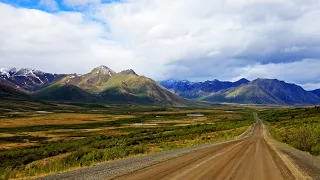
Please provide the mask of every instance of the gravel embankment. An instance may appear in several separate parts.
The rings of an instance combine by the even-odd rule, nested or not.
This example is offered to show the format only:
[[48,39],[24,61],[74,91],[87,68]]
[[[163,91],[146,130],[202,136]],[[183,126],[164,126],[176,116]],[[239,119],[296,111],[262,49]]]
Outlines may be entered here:
[[293,161],[298,167],[299,169],[306,173],[311,177],[316,180],[320,180],[320,159],[315,157],[311,155],[301,151],[288,146],[288,145],[283,144],[278,142],[279,143],[276,143],[277,148],[290,157]]

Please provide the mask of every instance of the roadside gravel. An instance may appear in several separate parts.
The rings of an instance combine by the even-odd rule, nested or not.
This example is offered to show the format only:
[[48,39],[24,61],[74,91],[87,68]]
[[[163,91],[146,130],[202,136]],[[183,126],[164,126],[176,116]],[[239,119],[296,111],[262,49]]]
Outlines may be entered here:
[[297,165],[299,169],[306,173],[315,180],[320,180],[320,159],[315,157],[311,155],[293,148],[288,146],[288,145],[277,142],[276,144],[277,148],[285,154],[289,156],[292,161]]

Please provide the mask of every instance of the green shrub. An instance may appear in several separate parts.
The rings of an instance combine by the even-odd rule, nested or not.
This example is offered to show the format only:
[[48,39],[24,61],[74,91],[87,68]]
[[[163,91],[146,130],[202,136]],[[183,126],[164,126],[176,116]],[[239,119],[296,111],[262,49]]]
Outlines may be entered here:
[[320,155],[320,142],[316,144],[316,145],[311,148],[311,153],[315,155]]
[[291,141],[294,147],[301,150],[309,152],[311,152],[312,147],[316,145],[317,143],[316,133],[314,131],[314,127],[311,125],[304,125],[306,126],[301,126],[297,128],[292,131]]
[[260,113],[260,118],[266,120],[271,134],[276,140],[286,143],[296,148],[310,153],[314,155],[320,155],[319,148],[320,150],[320,116],[318,108],[302,108],[291,108],[287,109],[281,109],[265,110]]
[[[86,138],[71,141],[41,142],[40,147],[28,147],[21,149],[17,149],[5,150],[0,152],[0,173],[3,178],[13,177],[17,172],[22,173],[27,177],[43,173],[63,171],[75,166],[89,166],[95,163],[109,161],[123,158],[134,155],[149,153],[149,146],[154,146],[163,147],[163,150],[182,148],[176,142],[196,139],[204,136],[209,133],[249,126],[253,123],[252,112],[247,112],[243,118],[238,120],[232,120],[218,121],[213,124],[202,124],[183,126],[171,126],[143,129],[140,131],[135,130],[128,134],[110,136],[98,135],[93,135]],[[26,165],[42,159],[59,155],[69,153],[65,158],[49,161],[44,165],[34,164],[26,169]],[[200,140],[198,143],[204,143],[210,141],[228,139],[232,138],[229,133],[237,134],[232,132],[222,133],[216,138]],[[119,122],[113,121],[117,124],[126,123],[130,120],[119,120]],[[141,122],[145,119],[135,119],[131,122]],[[79,125],[80,128],[85,125]]]

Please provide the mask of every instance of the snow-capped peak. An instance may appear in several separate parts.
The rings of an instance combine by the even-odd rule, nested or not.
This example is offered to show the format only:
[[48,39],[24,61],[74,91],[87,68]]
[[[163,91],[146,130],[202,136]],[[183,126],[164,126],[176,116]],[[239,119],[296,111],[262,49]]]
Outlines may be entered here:
[[37,70],[29,68],[23,68],[21,69],[14,74],[14,76],[33,76],[46,74],[44,72]]
[[0,76],[7,76],[5,77],[9,78],[19,70],[16,68],[0,68]]
[[40,79],[39,75],[44,75],[45,73],[41,71],[29,68],[23,68],[21,69],[12,76],[20,76],[29,77],[33,77],[39,80],[39,81],[42,85],[44,82]]

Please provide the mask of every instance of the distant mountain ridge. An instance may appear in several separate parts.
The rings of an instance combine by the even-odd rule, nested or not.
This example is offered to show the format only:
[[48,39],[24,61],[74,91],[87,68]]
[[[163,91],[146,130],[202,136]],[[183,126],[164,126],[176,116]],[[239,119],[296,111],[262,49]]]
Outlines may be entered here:
[[171,91],[182,97],[192,99],[197,99],[201,97],[210,95],[211,93],[216,92],[233,87],[236,87],[242,85],[247,84],[251,81],[243,78],[235,82],[225,81],[221,81],[217,80],[201,82],[191,82],[187,80],[181,80],[183,81],[171,79],[164,81],[159,81],[159,85],[160,84]]
[[162,81],[159,83],[173,92],[183,97],[193,99],[205,101],[216,102],[243,103],[250,104],[267,104],[290,105],[311,105],[320,104],[320,97],[316,96],[320,91],[315,91],[312,93],[305,90],[301,87],[297,85],[288,83],[274,79],[263,79],[259,78],[251,82],[245,79],[241,79],[237,82],[219,81],[218,80],[201,82],[190,82],[186,80],[181,81],[173,80]]

